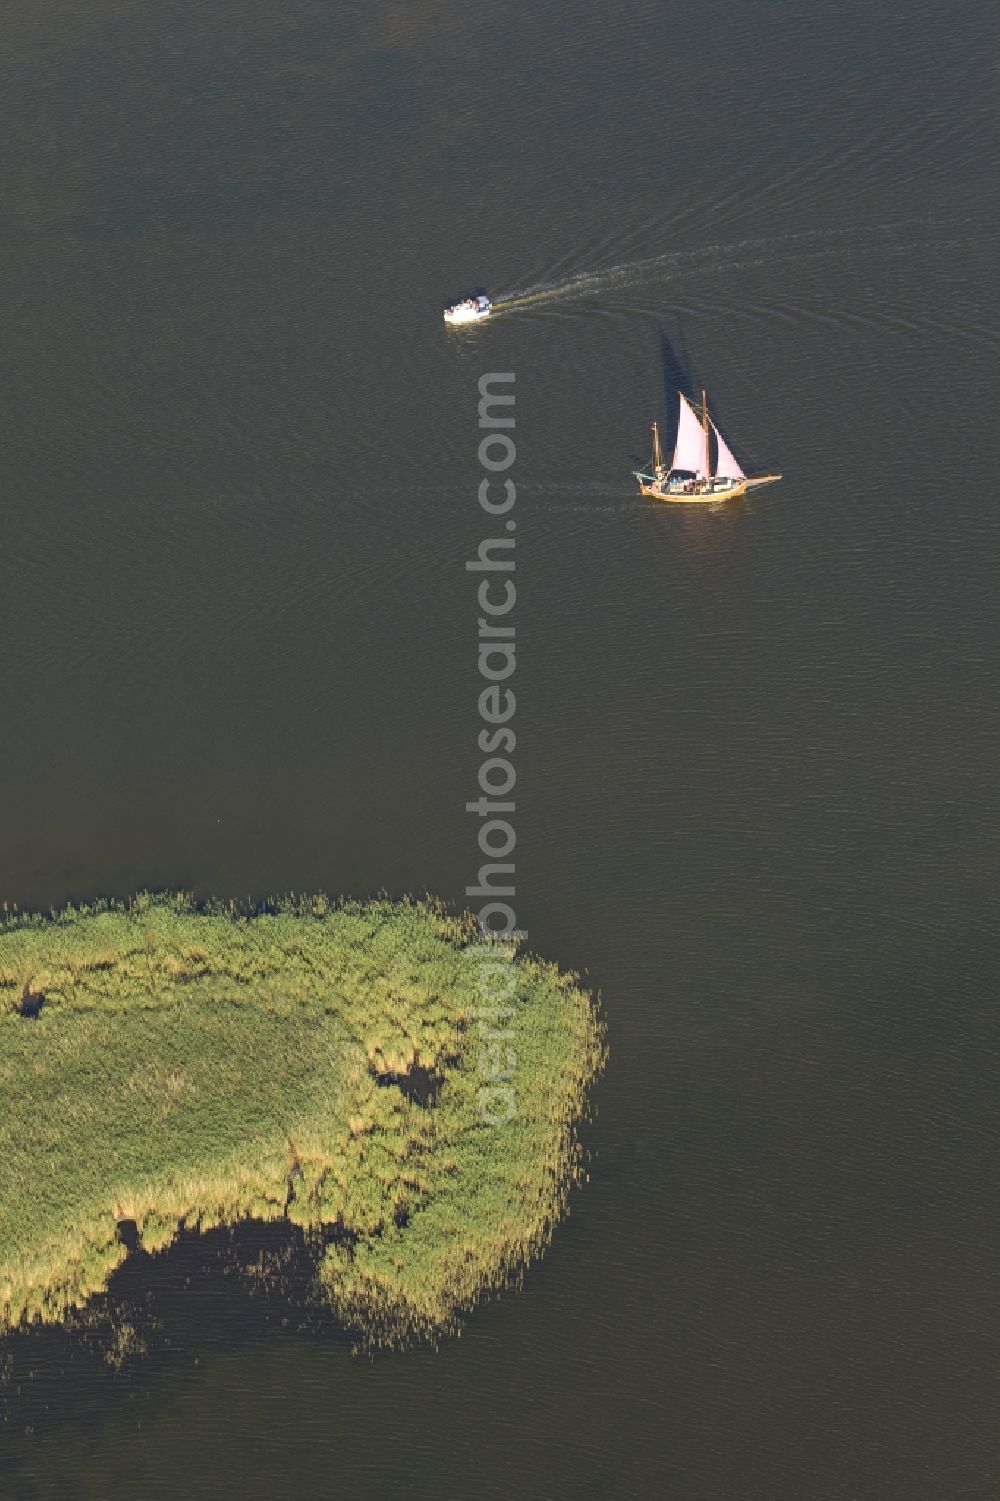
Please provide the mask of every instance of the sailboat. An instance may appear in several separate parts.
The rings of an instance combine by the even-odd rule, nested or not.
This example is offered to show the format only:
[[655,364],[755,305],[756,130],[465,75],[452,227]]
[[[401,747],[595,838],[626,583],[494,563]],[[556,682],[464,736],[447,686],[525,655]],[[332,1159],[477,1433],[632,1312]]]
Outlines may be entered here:
[[[700,414],[683,393],[679,393],[679,416],[677,437],[670,467],[664,465],[657,422],[652,424],[653,446],[650,473],[634,471],[643,495],[669,502],[717,502],[742,496],[749,490],[781,479],[780,473],[751,477],[746,475],[709,415],[706,393],[703,389]],[[715,437],[716,459],[713,469],[711,434]]]

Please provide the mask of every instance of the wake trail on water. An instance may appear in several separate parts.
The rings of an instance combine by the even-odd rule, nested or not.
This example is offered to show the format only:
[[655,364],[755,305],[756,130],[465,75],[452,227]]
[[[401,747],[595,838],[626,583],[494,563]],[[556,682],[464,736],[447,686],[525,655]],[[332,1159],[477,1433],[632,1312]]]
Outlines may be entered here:
[[748,238],[686,250],[677,250],[613,265],[607,268],[573,273],[557,279],[503,292],[493,300],[493,312],[506,312],[539,305],[573,301],[650,283],[674,279],[693,271],[738,269],[749,252],[778,252],[798,243],[807,256],[809,246],[840,241],[845,250],[876,248],[882,237],[920,224],[925,225],[934,222],[926,218],[885,224],[876,224],[799,232],[767,237]]

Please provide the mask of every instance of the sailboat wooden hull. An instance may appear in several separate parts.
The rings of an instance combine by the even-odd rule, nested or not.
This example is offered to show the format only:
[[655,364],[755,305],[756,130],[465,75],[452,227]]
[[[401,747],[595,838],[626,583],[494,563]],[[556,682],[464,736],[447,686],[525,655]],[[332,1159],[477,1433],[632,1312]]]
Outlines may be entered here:
[[743,479],[728,486],[705,491],[693,491],[689,492],[664,490],[638,476],[641,495],[663,502],[687,504],[716,504],[742,497],[751,489],[781,480],[781,475],[768,475]]
[[688,504],[713,504],[737,498],[746,493],[747,486],[743,484],[712,491],[673,492],[659,489],[654,485],[649,485],[640,481],[640,493],[645,496],[662,502]]

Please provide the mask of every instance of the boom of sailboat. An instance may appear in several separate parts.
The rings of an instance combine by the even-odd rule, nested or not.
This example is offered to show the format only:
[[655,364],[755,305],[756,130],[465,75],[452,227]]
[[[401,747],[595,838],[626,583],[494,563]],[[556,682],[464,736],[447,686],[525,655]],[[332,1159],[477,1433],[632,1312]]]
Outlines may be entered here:
[[[743,496],[748,490],[780,480],[781,474],[747,476],[709,415],[706,393],[703,389],[700,414],[683,393],[679,393],[679,415],[677,436],[671,465],[664,465],[657,422],[652,424],[653,444],[650,472],[634,471],[642,495],[670,502],[718,502]],[[712,434],[715,439],[716,456],[714,468],[712,462]]]

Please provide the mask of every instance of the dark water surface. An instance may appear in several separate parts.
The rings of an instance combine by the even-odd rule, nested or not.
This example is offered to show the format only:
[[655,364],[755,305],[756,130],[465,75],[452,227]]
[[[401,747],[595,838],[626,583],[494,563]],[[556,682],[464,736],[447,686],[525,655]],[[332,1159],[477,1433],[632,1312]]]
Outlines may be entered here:
[[[476,604],[463,561],[478,544],[476,382],[485,370],[517,373],[519,912],[535,948],[585,972],[603,994],[613,1051],[590,1130],[591,1179],[543,1263],[441,1347],[356,1359],[345,1338],[180,1257],[156,1284],[154,1349],[116,1375],[57,1336],[16,1351],[21,1379],[0,1389],[0,1497],[28,1501],[150,1497],[676,1497],[680,1501],[987,1501],[1000,1488],[1000,1030],[996,928],[1000,647],[996,420],[995,7],[981,0],[913,4],[506,4],[9,0],[0,23],[0,497],[0,696],[5,712],[0,899],[32,908],[153,885],[256,898],[290,889],[433,891],[459,906],[476,869]],[[654,506],[632,492],[652,417],[673,411],[677,384],[706,385],[736,453],[785,481],[722,513]],[[470,333],[445,335],[441,301],[478,287],[558,292]]]

